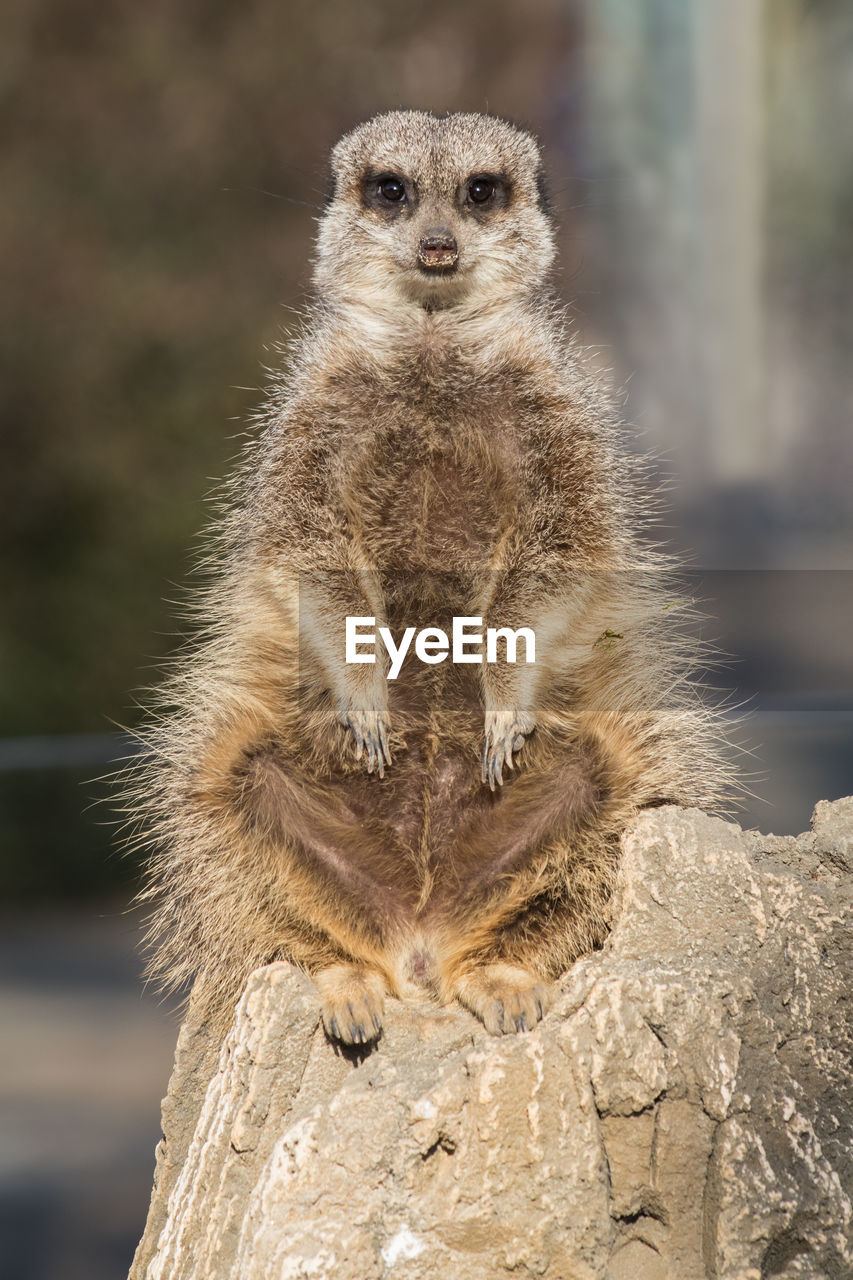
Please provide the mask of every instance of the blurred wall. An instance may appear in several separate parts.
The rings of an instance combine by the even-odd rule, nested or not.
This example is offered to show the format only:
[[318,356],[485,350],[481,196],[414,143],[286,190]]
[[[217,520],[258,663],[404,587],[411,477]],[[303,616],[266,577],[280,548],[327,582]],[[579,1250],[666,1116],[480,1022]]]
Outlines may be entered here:
[[845,282],[853,275],[853,54],[853,9],[841,0],[590,0],[585,6],[583,155],[597,210],[583,225],[590,256],[580,285],[589,289],[587,310],[627,388],[627,409],[676,476],[676,502],[683,539],[707,565],[823,568],[853,565],[849,479],[853,469],[853,315]]

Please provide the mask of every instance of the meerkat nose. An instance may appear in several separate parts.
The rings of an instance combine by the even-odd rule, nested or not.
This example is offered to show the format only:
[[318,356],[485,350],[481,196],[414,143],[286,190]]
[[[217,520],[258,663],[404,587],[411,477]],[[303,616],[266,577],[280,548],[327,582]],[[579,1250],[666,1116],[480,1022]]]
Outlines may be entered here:
[[443,228],[439,229],[431,229],[424,234],[419,241],[417,254],[419,265],[424,268],[431,269],[452,267],[456,264],[458,256],[458,246],[455,238],[449,230]]

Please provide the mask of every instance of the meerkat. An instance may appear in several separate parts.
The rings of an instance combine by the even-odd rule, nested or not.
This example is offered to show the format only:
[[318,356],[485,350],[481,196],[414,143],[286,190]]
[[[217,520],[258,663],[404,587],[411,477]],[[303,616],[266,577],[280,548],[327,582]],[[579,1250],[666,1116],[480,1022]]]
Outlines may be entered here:
[[[691,678],[696,651],[684,634],[667,557],[642,535],[654,508],[643,468],[619,447],[619,419],[547,286],[556,248],[539,147],[532,135],[493,116],[400,111],[377,116],[344,137],[332,151],[330,197],[318,225],[313,302],[230,489],[215,535],[211,575],[198,604],[205,626],[178,662],[136,779],[132,812],[153,849],[145,898],[153,903],[151,972],[169,986],[192,982],[196,1012],[226,1024],[249,971],[280,958],[315,978],[327,1034],[347,1044],[379,1037],[386,996],[459,1000],[494,1033],[529,1030],[543,1017],[552,981],[606,937],[621,834],[640,808],[665,802],[714,807],[727,783],[718,719]],[[396,643],[408,627],[427,628],[422,661],[410,652],[392,681],[387,654],[377,644],[373,661],[344,661],[346,619],[368,619]],[[498,636],[492,662],[440,660],[427,641],[456,618],[475,619]],[[536,636],[535,658],[510,662],[509,637],[525,627]]]

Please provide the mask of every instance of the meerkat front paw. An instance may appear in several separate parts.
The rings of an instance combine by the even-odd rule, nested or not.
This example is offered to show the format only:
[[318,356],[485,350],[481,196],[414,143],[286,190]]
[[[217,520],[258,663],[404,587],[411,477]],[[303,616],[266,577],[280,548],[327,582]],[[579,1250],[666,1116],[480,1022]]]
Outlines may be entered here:
[[455,993],[458,999],[480,1019],[491,1034],[500,1034],[529,1031],[542,1019],[549,1003],[549,991],[547,985],[529,970],[504,963],[493,963],[472,972],[457,983]]
[[482,780],[494,791],[496,785],[503,785],[502,771],[504,766],[513,770],[513,752],[519,751],[524,745],[526,738],[535,728],[535,722],[532,716],[516,707],[488,709],[485,716],[484,743],[482,754],[481,771]]
[[356,759],[360,760],[367,755],[367,773],[378,772],[379,777],[383,778],[386,764],[390,765],[392,761],[388,740],[390,725],[387,709],[373,705],[359,705],[349,700],[340,710],[340,720],[352,733],[356,748]]
[[317,974],[314,979],[322,998],[321,1018],[328,1037],[346,1044],[367,1044],[377,1039],[381,1033],[384,1007],[385,983],[378,973],[356,965],[338,964]]

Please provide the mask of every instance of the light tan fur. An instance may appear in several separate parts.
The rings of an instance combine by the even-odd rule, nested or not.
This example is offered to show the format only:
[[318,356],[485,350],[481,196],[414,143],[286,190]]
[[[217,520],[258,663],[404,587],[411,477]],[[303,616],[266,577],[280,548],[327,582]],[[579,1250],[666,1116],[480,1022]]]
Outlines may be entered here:
[[[544,285],[553,257],[553,228],[542,195],[540,150],[532,136],[492,117],[401,112],[376,117],[345,137],[332,152],[334,191],[318,233],[315,302],[229,494],[217,531],[210,582],[198,606],[206,625],[169,682],[144,762],[133,774],[131,812],[153,849],[147,898],[154,902],[152,973],[170,985],[194,982],[194,1006],[225,1022],[251,968],[285,957],[318,978],[329,1034],[356,1043],[378,1035],[384,993],[462,1000],[495,1032],[529,1028],[542,1014],[548,983],[605,937],[620,834],[640,807],[670,801],[714,807],[726,785],[718,719],[690,678],[697,656],[667,558],[643,536],[655,509],[642,468],[619,448],[617,418]],[[536,664],[423,665],[410,653],[396,682],[386,680],[387,664],[348,665],[342,660],[345,616],[375,616],[377,625],[449,628],[453,615],[482,616],[485,626],[532,627],[537,637]],[[454,241],[452,269],[434,270],[423,244],[437,230]],[[389,173],[405,183],[406,197],[392,208],[378,185]],[[486,207],[474,206],[471,182],[479,174],[496,179]]]

